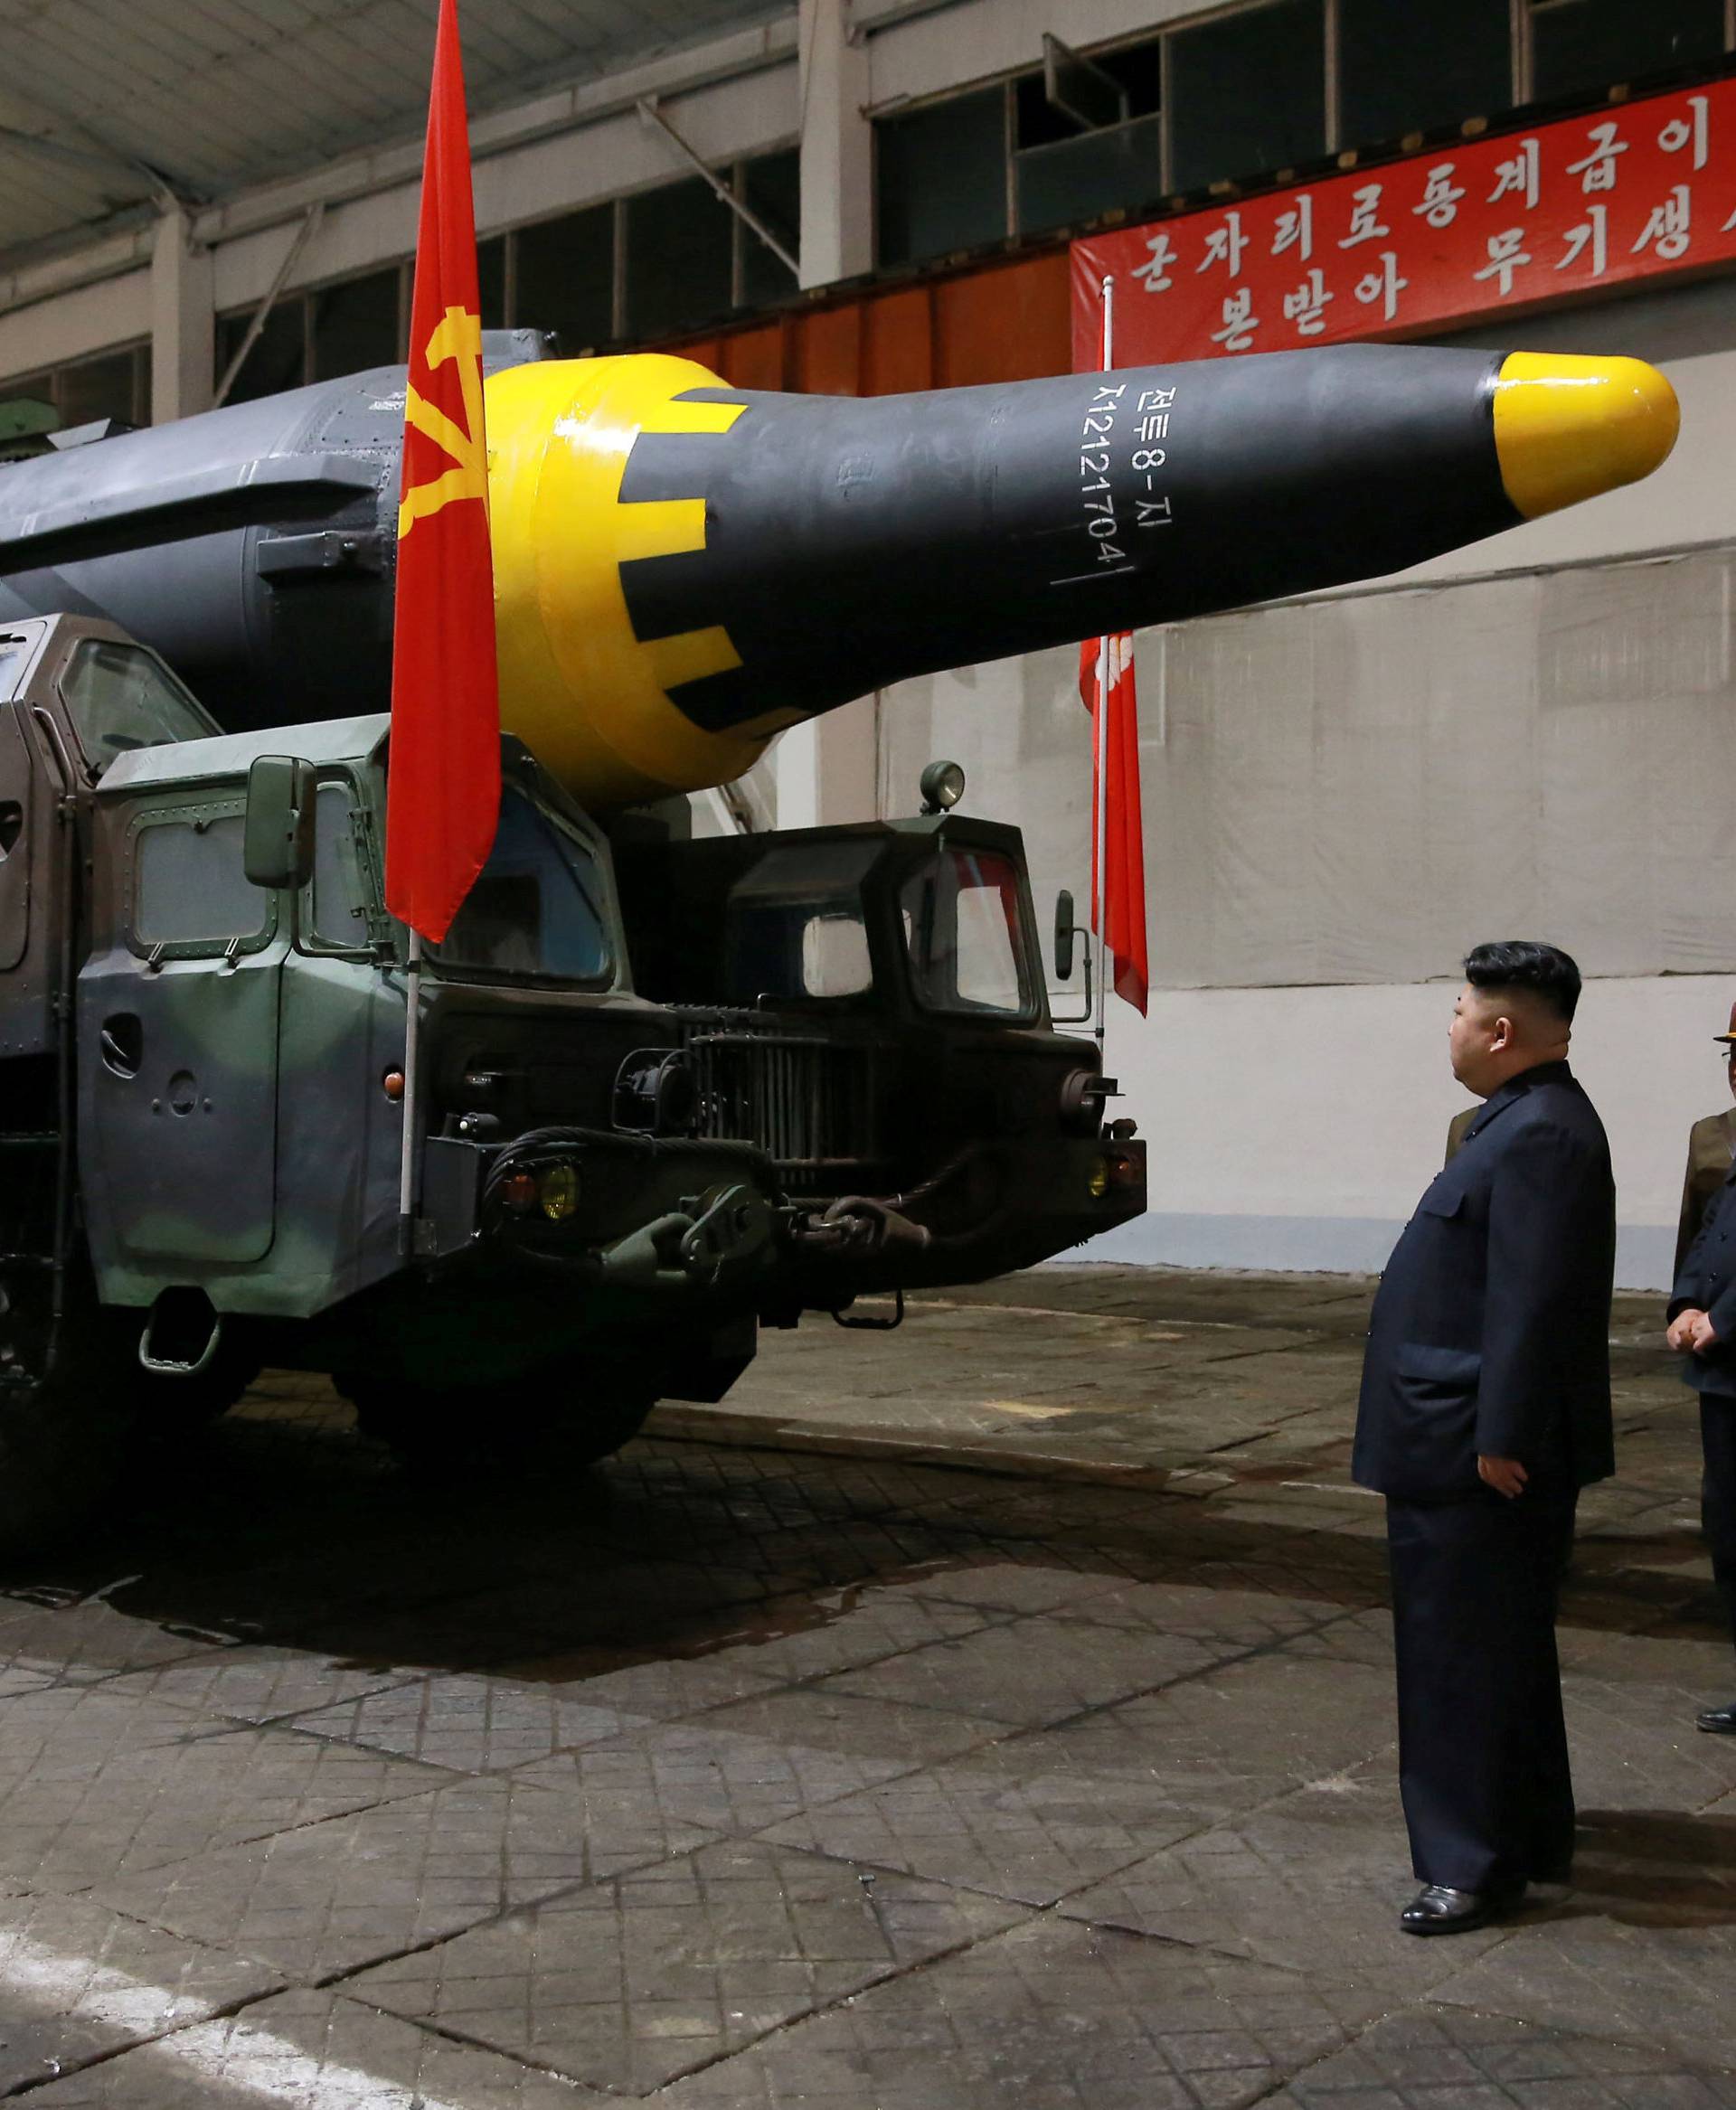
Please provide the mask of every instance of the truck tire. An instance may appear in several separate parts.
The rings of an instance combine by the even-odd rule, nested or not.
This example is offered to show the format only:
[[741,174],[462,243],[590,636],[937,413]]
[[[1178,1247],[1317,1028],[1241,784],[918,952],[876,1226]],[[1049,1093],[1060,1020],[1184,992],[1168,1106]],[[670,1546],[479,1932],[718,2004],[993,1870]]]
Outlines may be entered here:
[[69,1268],[61,1352],[52,1373],[28,1383],[14,1373],[36,1368],[46,1334],[47,1277],[38,1298],[12,1274],[4,1285],[5,1309],[0,1311],[0,1371],[13,1370],[12,1380],[0,1380],[0,1558],[38,1549],[81,1521],[114,1493],[125,1472],[136,1417],[135,1329],[98,1304],[88,1265],[80,1254]]
[[344,1373],[334,1380],[339,1391],[353,1402],[362,1433],[388,1445],[410,1468],[438,1478],[518,1467],[533,1458],[556,1467],[582,1470],[613,1455],[637,1434],[656,1404],[656,1398],[622,1389],[591,1397],[574,1407],[562,1398],[556,1408],[526,1404],[538,1384],[534,1379],[517,1379],[512,1387],[475,1386],[444,1389],[417,1385],[396,1378]]

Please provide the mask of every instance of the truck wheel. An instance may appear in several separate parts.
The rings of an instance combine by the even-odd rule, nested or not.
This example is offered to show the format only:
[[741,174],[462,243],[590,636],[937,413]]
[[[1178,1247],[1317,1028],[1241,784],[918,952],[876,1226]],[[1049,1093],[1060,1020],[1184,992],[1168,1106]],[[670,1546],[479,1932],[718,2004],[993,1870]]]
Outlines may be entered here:
[[47,1283],[24,1288],[15,1274],[0,1282],[0,1557],[33,1550],[73,1527],[111,1494],[127,1465],[127,1444],[135,1423],[133,1335],[123,1316],[100,1308],[82,1258],[69,1269],[61,1352],[52,1375],[36,1377],[46,1338]]
[[536,1380],[524,1378],[512,1389],[480,1386],[439,1390],[393,1379],[344,1373],[335,1380],[338,1389],[354,1403],[362,1432],[392,1447],[408,1466],[439,1476],[520,1466],[533,1456],[559,1466],[582,1470],[613,1454],[637,1435],[656,1402],[654,1398],[625,1392],[597,1395],[576,1405],[562,1398],[557,1409],[525,1402],[536,1390]]

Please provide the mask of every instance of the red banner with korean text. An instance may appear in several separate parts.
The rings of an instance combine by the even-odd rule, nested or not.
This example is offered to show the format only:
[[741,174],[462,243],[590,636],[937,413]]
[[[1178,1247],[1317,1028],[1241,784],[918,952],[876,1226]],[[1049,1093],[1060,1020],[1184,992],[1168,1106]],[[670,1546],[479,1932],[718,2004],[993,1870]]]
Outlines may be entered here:
[[1736,79],[1631,101],[1602,113],[1444,148],[1321,181],[1083,240],[1072,245],[1074,370],[1096,367],[1102,280],[1115,281],[1117,364],[1122,367],[1420,334],[1652,277],[1736,261]]

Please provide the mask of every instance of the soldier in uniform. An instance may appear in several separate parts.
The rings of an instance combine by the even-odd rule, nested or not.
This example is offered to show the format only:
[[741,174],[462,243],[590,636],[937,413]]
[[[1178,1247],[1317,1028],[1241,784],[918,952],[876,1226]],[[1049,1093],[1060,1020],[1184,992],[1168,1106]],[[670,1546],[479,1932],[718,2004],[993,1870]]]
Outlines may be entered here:
[[[1676,1273],[1668,1310],[1668,1345],[1685,1355],[1683,1378],[1699,1395],[1703,1453],[1702,1522],[1721,1597],[1736,1632],[1736,1107],[1698,1121],[1693,1127],[1679,1230]],[[1696,1717],[1699,1729],[1713,1734],[1736,1734],[1736,1702],[1707,1710]],[[1713,1037],[1725,1047],[1732,1091],[1736,1094],[1736,1006],[1732,1006],[1729,1031]]]
[[[1691,1129],[1675,1265],[1678,1275],[1710,1203],[1724,1183],[1736,1155],[1736,1105],[1697,1121]],[[1731,1005],[1729,1030],[1712,1038],[1723,1047],[1731,1091],[1736,1097],[1736,1004]]]

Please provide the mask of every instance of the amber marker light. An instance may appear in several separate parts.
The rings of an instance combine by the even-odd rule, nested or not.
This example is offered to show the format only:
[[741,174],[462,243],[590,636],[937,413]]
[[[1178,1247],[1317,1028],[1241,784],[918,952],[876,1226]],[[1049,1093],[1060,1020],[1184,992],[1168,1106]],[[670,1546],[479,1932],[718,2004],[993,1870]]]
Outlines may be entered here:
[[405,1091],[405,1078],[403,1072],[397,1069],[389,1069],[382,1077],[382,1088],[385,1097],[394,1103],[401,1101]]
[[576,1210],[579,1200],[579,1179],[575,1168],[570,1163],[559,1163],[551,1166],[541,1174],[538,1182],[538,1194],[542,1212],[551,1221],[561,1222],[570,1218]]
[[1515,353],[1505,359],[1494,385],[1494,429],[1503,485],[1515,509],[1528,520],[1644,478],[1663,463],[1675,445],[1679,428],[1679,407],[1672,385],[1656,369],[1639,360]]

